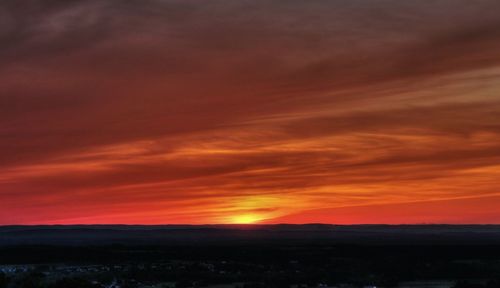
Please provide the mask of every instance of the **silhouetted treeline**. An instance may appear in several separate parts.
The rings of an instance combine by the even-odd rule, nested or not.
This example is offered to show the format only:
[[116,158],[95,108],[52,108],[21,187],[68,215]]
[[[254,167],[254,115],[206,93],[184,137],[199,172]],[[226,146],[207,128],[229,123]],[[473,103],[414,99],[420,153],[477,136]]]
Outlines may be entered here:
[[[401,281],[415,281],[423,279],[451,279],[457,281],[457,288],[462,288],[468,285],[480,288],[492,288],[500,277],[500,246],[420,245],[307,245],[303,246],[285,245],[216,246],[204,245],[180,247],[160,246],[134,246],[113,245],[109,246],[68,247],[64,246],[21,246],[0,248],[0,264],[7,265],[28,263],[34,267],[34,271],[13,277],[0,276],[0,284],[10,281],[15,281],[17,287],[47,288],[58,287],[81,287],[99,287],[95,283],[110,283],[114,279],[120,282],[120,287],[138,287],[136,283],[176,283],[177,287],[200,287],[224,283],[245,283],[245,287],[290,287],[293,283],[315,288],[318,284],[335,285],[346,283],[359,287],[370,285],[382,287],[396,287]],[[89,265],[101,265],[108,269],[97,272],[84,272],[69,278],[59,277],[67,275],[46,267]],[[470,282],[469,279],[482,279],[482,282]]]

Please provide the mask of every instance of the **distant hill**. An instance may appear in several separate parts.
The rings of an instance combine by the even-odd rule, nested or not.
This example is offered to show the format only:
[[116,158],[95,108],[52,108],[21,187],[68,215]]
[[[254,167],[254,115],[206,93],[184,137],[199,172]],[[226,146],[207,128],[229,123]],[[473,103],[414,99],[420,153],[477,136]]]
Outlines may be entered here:
[[402,244],[442,244],[487,245],[500,244],[500,225],[355,225],[351,226],[316,224],[296,225],[282,224],[280,225],[154,225],[75,225],[21,226],[0,226],[0,246],[25,245],[105,245],[113,244],[134,245],[197,245],[270,244],[365,244],[369,245]]

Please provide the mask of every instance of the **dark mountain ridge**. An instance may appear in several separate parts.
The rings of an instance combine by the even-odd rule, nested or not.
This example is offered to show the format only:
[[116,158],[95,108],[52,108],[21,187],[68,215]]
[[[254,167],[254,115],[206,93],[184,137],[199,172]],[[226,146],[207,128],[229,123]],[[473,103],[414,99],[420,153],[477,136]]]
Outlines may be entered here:
[[23,245],[107,245],[111,244],[136,245],[185,245],[218,244],[224,245],[235,244],[261,244],[278,243],[283,245],[290,244],[367,244],[375,245],[396,244],[446,244],[475,245],[479,244],[490,245],[500,244],[500,225],[345,225],[307,224],[301,225],[280,224],[276,225],[40,225],[24,226],[20,225],[6,226],[0,226],[0,246]]

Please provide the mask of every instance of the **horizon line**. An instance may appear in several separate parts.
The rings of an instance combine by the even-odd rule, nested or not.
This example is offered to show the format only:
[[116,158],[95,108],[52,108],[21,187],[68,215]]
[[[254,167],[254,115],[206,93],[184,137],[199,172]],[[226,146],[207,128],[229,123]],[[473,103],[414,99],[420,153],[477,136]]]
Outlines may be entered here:
[[72,224],[60,224],[56,223],[52,224],[0,224],[0,227],[6,227],[21,226],[25,227],[42,226],[150,226],[148,227],[168,226],[223,226],[280,226],[284,225],[291,226],[323,225],[324,226],[500,226],[500,223],[406,223],[394,224],[378,223],[346,224],[324,223],[319,223],[312,222],[310,223],[239,223],[223,223],[201,224],[184,224],[180,223],[160,224],[138,224],[116,223],[111,223],[79,224],[78,223]]

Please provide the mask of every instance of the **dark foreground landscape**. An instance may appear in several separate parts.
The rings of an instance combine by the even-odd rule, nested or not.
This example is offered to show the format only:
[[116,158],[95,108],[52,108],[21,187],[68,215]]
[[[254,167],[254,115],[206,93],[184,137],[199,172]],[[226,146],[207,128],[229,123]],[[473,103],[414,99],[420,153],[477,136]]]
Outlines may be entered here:
[[312,225],[257,225],[249,226],[227,225],[195,226],[127,226],[115,225],[93,226],[0,226],[0,287],[252,287],[440,287],[500,287],[500,226],[493,225],[477,226],[422,225],[402,226],[367,225],[356,226]]

